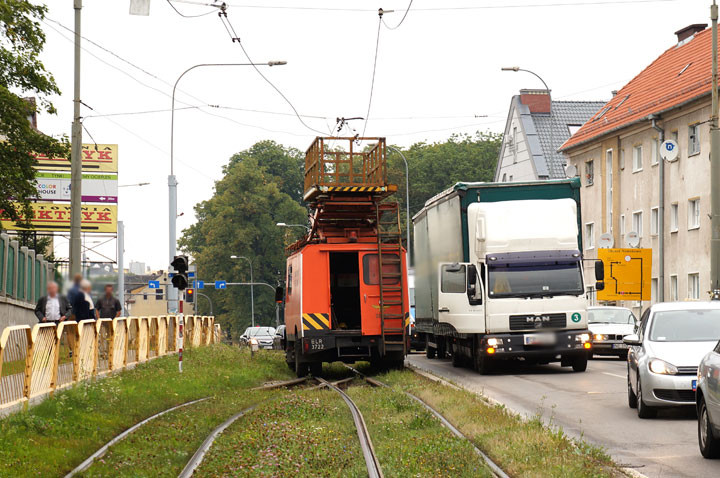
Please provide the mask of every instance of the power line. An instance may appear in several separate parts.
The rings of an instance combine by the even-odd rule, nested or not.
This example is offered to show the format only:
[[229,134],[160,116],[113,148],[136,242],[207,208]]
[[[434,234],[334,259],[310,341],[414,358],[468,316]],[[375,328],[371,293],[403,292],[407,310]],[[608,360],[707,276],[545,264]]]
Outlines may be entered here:
[[280,95],[291,108],[302,125],[314,132],[324,136],[326,133],[311,127],[305,122],[293,104],[274,83],[267,78],[253,61],[243,45],[227,15],[225,4],[223,4],[219,16],[222,22],[229,34],[233,43],[237,43],[248,61],[259,75]]
[[365,120],[363,128],[362,137],[364,137],[368,122],[369,122],[370,114],[371,107],[374,89],[377,62],[379,46],[381,26],[382,20],[382,10],[380,10],[379,13],[375,52],[373,66],[371,85],[367,111],[365,116]]
[[217,12],[214,9],[204,13],[200,14],[192,15],[188,15],[184,14],[177,9],[170,0],[167,0],[168,5],[179,15],[184,18],[197,18],[205,16]]
[[387,28],[391,30],[394,30],[400,27],[404,21],[408,14],[413,3],[413,0],[410,0],[410,1],[406,10],[402,18],[399,23],[395,26],[394,27],[390,27],[383,19],[383,23],[386,27]]

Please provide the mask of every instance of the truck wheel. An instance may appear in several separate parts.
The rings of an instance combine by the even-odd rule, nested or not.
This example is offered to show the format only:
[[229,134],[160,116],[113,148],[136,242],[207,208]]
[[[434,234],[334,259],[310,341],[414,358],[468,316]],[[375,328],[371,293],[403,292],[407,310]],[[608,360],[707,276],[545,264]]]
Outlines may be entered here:
[[462,367],[463,363],[463,358],[459,351],[459,347],[455,346],[453,346],[452,351],[452,365],[457,368]]
[[444,359],[447,357],[446,350],[446,343],[444,338],[439,338],[436,340],[437,348],[437,358],[440,359]]
[[587,355],[582,355],[575,358],[572,363],[572,368],[574,372],[584,372],[587,368],[588,359]]
[[491,358],[481,352],[476,350],[476,355],[473,361],[473,367],[475,371],[482,375],[486,375],[491,373],[494,364]]
[[709,459],[720,457],[720,439],[715,437],[708,414],[705,399],[701,398],[699,410],[698,425],[698,437],[700,450],[703,457]]
[[308,363],[302,362],[301,363],[300,342],[295,342],[294,350],[295,364],[295,371],[298,378],[304,377],[308,374],[309,370]]
[[436,356],[436,350],[435,348],[430,346],[431,345],[426,345],[425,353],[427,358],[430,359],[434,359]]

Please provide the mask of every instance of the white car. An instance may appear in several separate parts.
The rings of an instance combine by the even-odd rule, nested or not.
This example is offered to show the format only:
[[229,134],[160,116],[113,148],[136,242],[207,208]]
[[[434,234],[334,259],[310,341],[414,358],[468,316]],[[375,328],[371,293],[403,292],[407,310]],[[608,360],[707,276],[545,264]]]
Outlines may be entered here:
[[631,310],[623,307],[605,306],[601,307],[588,307],[588,327],[592,335],[592,350],[594,355],[615,355],[621,357],[627,357],[628,349],[628,345],[623,343],[623,337],[635,333],[637,326],[637,321]]

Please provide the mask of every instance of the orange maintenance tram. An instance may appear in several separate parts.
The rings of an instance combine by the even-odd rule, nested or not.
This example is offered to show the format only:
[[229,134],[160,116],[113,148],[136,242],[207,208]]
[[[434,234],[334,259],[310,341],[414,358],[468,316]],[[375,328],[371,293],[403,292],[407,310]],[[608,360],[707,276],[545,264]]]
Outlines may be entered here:
[[403,247],[398,204],[388,199],[398,188],[387,183],[386,147],[384,138],[324,138],[318,137],[307,151],[305,163],[304,198],[311,208],[311,229],[307,236],[288,247],[285,299],[285,316],[286,334],[284,342],[287,363],[300,377],[310,373],[319,376],[323,362],[343,361],[349,363],[366,360],[378,366],[401,367],[407,350],[409,320],[406,253]]

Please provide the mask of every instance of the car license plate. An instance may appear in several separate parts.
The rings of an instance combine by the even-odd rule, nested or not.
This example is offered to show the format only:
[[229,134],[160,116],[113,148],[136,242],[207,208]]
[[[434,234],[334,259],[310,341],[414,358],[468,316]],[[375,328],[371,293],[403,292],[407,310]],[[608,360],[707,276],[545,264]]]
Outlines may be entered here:
[[697,391],[697,380],[693,379],[695,380],[692,380],[692,389],[693,391]]
[[620,344],[612,344],[612,348],[615,349],[627,349],[628,347],[628,345],[623,343],[618,343]]
[[524,335],[524,345],[554,345],[556,342],[556,335],[548,333],[546,334],[528,334]]

